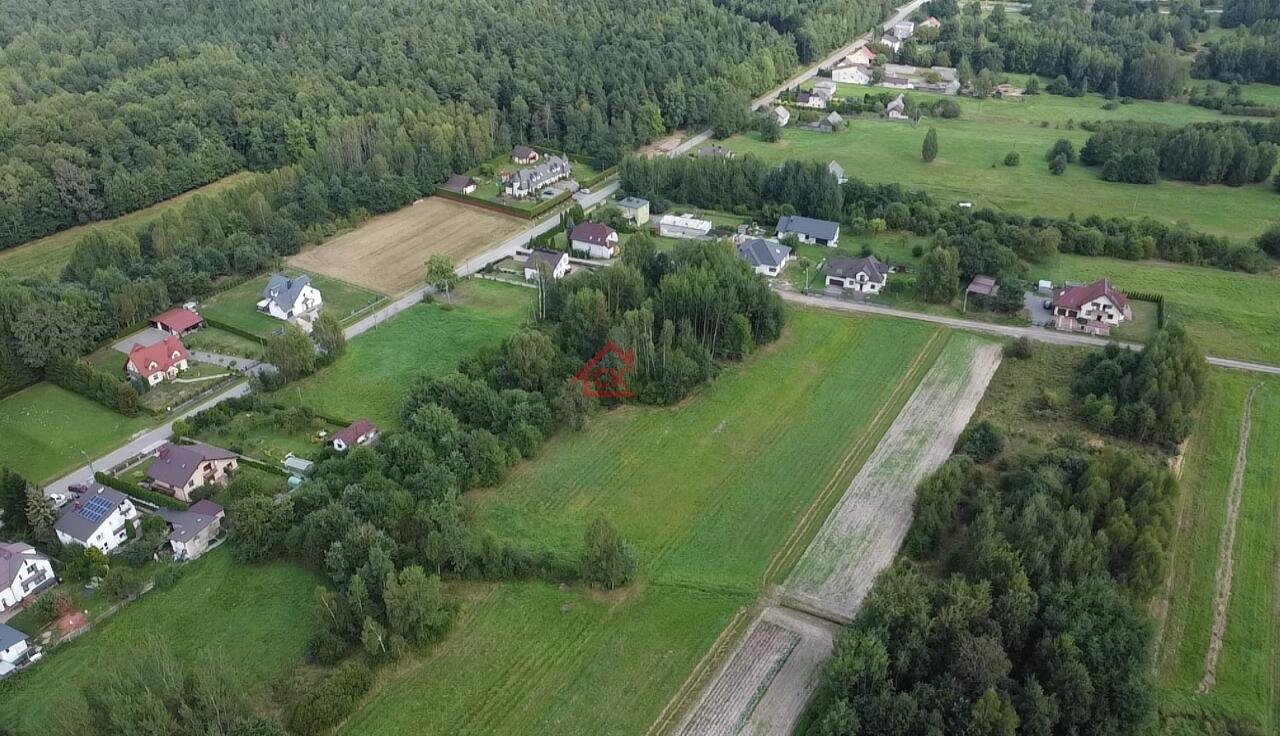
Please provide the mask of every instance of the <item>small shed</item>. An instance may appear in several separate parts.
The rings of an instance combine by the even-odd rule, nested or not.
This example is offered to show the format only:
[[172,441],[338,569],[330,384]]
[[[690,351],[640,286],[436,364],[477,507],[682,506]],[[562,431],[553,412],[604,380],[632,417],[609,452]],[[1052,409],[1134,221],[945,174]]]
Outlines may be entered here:
[[963,311],[967,311],[967,301],[969,293],[984,297],[993,297],[999,293],[999,285],[994,277],[986,275],[975,275],[965,290],[965,295]]

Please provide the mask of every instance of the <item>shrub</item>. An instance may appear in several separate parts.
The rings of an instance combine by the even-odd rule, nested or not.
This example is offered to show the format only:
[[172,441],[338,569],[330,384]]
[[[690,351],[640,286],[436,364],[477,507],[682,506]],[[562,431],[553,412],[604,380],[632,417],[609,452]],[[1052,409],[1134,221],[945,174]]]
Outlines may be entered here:
[[956,448],[958,452],[968,455],[979,462],[987,462],[1000,454],[1004,446],[1004,438],[1002,433],[993,423],[984,419],[969,425],[963,432],[958,440]]
[[1023,360],[1031,358],[1033,354],[1033,346],[1031,340],[1026,337],[1020,337],[1005,344],[1003,348],[1003,355],[1008,358]]
[[346,718],[367,691],[372,681],[372,673],[369,667],[360,662],[348,661],[331,672],[317,676],[312,673],[300,674],[290,683],[285,717],[286,725],[291,732],[305,736],[319,736]]
[[624,585],[633,578],[639,565],[634,549],[603,517],[598,517],[587,529],[585,537],[585,547],[581,561],[581,575],[585,581],[611,590]]
[[921,244],[917,244],[912,247],[911,252],[912,256],[918,258],[922,256],[924,252],[924,246]]
[[1012,151],[1007,153],[1003,161],[1004,165],[1010,167],[1017,167],[1020,163],[1020,155],[1017,151]]

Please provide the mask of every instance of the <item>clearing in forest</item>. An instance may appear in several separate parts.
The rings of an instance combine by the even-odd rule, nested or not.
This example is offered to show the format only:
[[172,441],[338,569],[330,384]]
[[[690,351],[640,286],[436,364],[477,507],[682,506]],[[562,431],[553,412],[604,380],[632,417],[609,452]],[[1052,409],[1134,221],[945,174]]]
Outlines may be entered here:
[[683,736],[791,733],[818,683],[821,663],[829,657],[838,624],[850,620],[878,573],[891,563],[909,526],[915,486],[949,456],[956,439],[972,415],[1000,361],[1000,346],[976,336],[958,333],[953,336],[851,484],[781,588],[781,606],[766,606],[676,732]]
[[[1280,722],[1280,556],[1280,378],[1217,370],[1212,371],[1197,427],[1183,454],[1177,527],[1171,549],[1169,578],[1158,611],[1160,623],[1155,658],[1156,672],[1165,712],[1197,718],[1205,714],[1243,719],[1265,733],[1273,733]],[[1200,693],[1212,656],[1216,656],[1211,687]],[[1229,587],[1223,573],[1230,568]]]
[[478,532],[531,551],[577,560],[587,524],[602,514],[636,547],[641,565],[636,581],[621,591],[603,593],[531,582],[489,586],[465,603],[460,622],[436,651],[396,667],[340,732],[344,734],[643,734],[686,681],[733,620],[742,620],[761,591],[764,574],[804,518],[823,519],[947,342],[948,331],[914,323],[793,309],[786,334],[741,365],[731,367],[688,400],[668,408],[625,406],[594,417],[582,432],[559,434],[498,487],[468,494]]
[[395,211],[372,218],[355,229],[335,237],[288,259],[288,265],[340,279],[389,295],[398,295],[424,282],[424,266],[431,255],[444,254],[460,267],[469,259],[482,255],[526,226],[522,221],[438,197],[429,197]]

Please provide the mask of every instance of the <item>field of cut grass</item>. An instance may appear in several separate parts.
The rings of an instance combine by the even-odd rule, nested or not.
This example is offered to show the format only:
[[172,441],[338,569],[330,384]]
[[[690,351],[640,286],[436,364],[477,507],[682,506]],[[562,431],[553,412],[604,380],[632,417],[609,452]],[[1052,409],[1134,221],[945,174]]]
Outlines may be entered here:
[[250,172],[239,172],[157,204],[111,220],[74,227],[18,246],[0,251],[0,271],[6,271],[19,276],[43,274],[56,279],[69,258],[75,243],[93,229],[103,227],[122,227],[128,229],[137,229],[149,223],[174,206],[181,205],[197,194],[210,194],[228,186],[249,180],[255,175]]
[[266,699],[266,687],[286,674],[302,660],[306,640],[313,631],[311,594],[319,578],[302,568],[282,561],[248,567],[233,563],[226,548],[218,549],[184,568],[183,578],[171,589],[146,595],[70,644],[60,647],[6,687],[1,698],[0,725],[18,736],[34,736],[51,733],[52,716],[81,685],[92,685],[97,672],[116,658],[125,657],[143,636],[157,636],[166,641],[179,661],[190,665],[202,650],[215,650],[224,656],[249,695]]
[[[771,163],[791,159],[838,160],[849,176],[876,182],[895,182],[926,190],[944,202],[964,201],[1028,215],[1079,216],[1148,216],[1166,223],[1181,221],[1208,232],[1242,239],[1255,236],[1266,228],[1280,204],[1269,182],[1237,188],[1162,181],[1153,186],[1103,182],[1097,170],[1073,164],[1062,177],[1050,175],[1043,154],[1061,137],[1072,141],[1079,150],[1090,134],[1077,125],[1068,130],[1067,120],[1131,119],[1173,122],[1222,118],[1217,112],[1171,103],[1136,103],[1110,111],[1101,110],[1101,97],[1067,98],[1039,95],[1023,101],[959,99],[964,114],[958,119],[925,119],[918,125],[885,119],[871,113],[847,117],[848,129],[836,134],[814,133],[794,126],[785,128],[780,142],[762,143],[757,133],[735,136],[724,145],[741,153],[752,153]],[[926,165],[919,157],[923,138],[929,126],[937,128],[939,152],[936,160]],[[1021,166],[1007,167],[1001,163],[1009,151],[1021,156]],[[869,88],[845,85],[846,93],[864,94]]]
[[[209,298],[200,305],[199,310],[206,319],[214,320],[265,338],[282,327],[282,321],[258,311],[256,307],[269,280],[270,275],[263,275]],[[385,298],[381,295],[343,281],[315,274],[309,274],[312,284],[322,293],[323,309],[333,313],[343,322]],[[291,275],[298,275],[297,271],[287,271]]]
[[7,466],[20,473],[33,483],[42,483],[86,463],[86,457],[95,458],[123,443],[133,434],[147,427],[149,423],[145,417],[127,418],[85,398],[47,382],[42,382],[0,400],[0,465]]
[[448,310],[443,303],[415,306],[349,342],[345,355],[332,365],[307,378],[287,386],[276,394],[278,400],[293,404],[303,404],[324,415],[349,420],[365,417],[384,427],[398,425],[402,401],[415,376],[421,373],[446,373],[455,369],[459,361],[484,345],[496,345],[527,319],[533,290],[476,279],[462,284],[453,295],[454,308]]
[[[1249,720],[1264,733],[1275,733],[1280,721],[1280,591],[1277,587],[1277,516],[1280,506],[1280,379],[1214,370],[1196,433],[1187,446],[1181,477],[1178,532],[1171,550],[1171,574],[1163,599],[1165,603],[1157,650],[1156,671],[1166,709],[1178,714],[1229,716]],[[1247,394],[1254,388],[1247,458],[1232,551],[1234,562],[1225,632],[1214,684],[1207,694],[1196,694],[1203,678],[1213,625],[1218,573],[1221,567],[1223,529],[1229,522],[1229,497]]]
[[733,366],[692,399],[672,408],[625,407],[593,418],[583,431],[554,437],[535,460],[522,465],[499,487],[468,495],[479,528],[503,540],[566,558],[576,558],[587,523],[602,514],[634,544],[641,564],[638,579],[625,590],[610,594],[563,591],[541,583],[504,585],[468,604],[458,625],[439,650],[385,678],[385,687],[350,720],[343,734],[484,734],[644,733],[735,613],[789,568],[947,340],[947,332],[929,326],[812,311],[792,311],[787,335],[742,366]]

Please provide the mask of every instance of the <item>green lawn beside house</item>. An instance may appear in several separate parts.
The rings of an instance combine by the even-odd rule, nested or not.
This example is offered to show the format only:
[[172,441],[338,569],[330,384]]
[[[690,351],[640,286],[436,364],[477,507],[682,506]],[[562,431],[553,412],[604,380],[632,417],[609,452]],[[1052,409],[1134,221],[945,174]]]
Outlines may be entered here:
[[[282,327],[282,321],[258,311],[256,307],[271,275],[263,275],[208,298],[199,305],[199,313],[208,320],[213,320],[264,338]],[[310,277],[312,285],[320,291],[323,301],[322,309],[332,312],[342,321],[350,319],[377,303],[386,299],[383,295],[342,281],[314,274],[305,274]],[[301,272],[286,271],[292,276]]]

